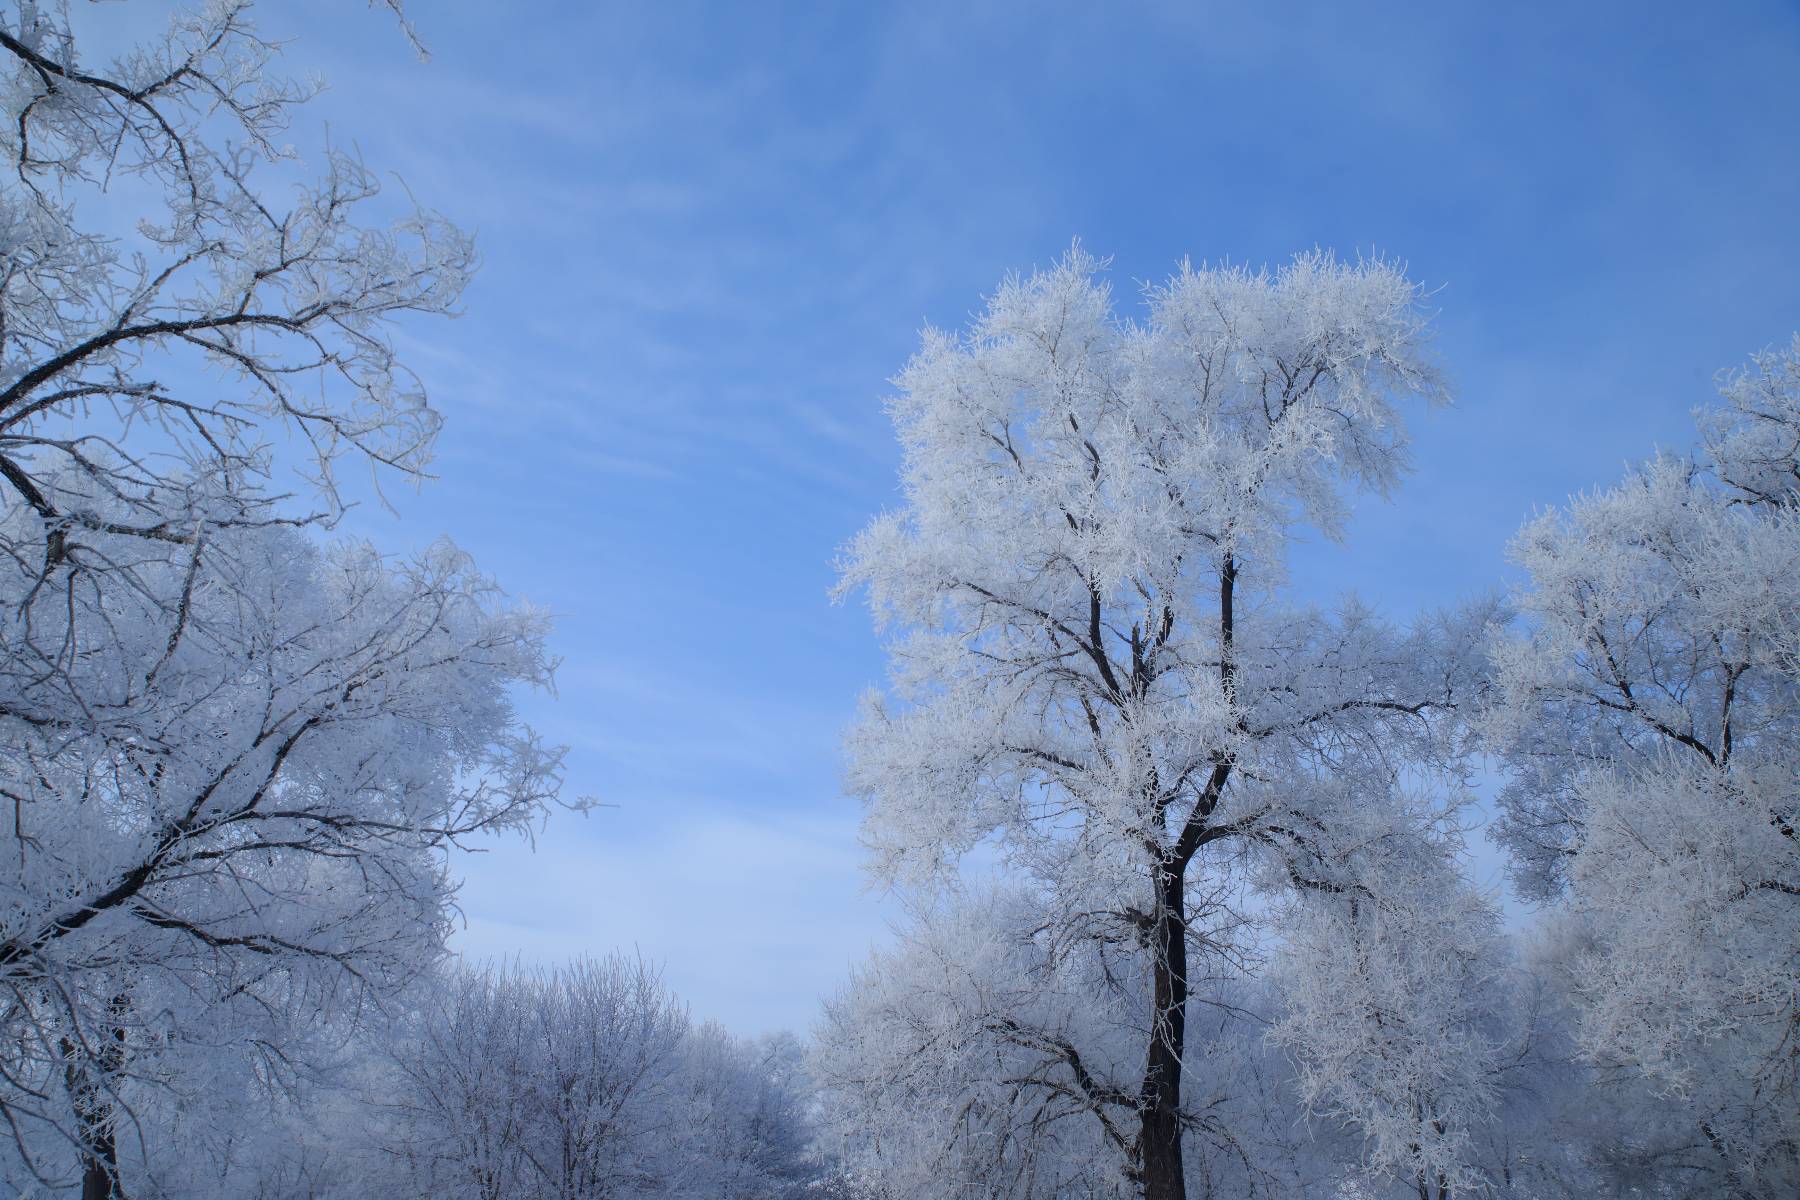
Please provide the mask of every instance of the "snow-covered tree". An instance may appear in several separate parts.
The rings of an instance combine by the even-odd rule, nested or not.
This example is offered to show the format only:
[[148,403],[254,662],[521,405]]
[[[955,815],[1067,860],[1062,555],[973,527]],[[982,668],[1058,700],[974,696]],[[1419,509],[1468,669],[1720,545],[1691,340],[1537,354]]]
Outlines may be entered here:
[[1730,1194],[1721,1181],[1717,1154],[1687,1111],[1641,1073],[1616,1060],[1597,1060],[1583,1053],[1580,1040],[1583,1011],[1579,980],[1594,949],[1593,934],[1577,914],[1559,908],[1547,912],[1520,938],[1513,1012],[1514,1043],[1506,1050],[1500,1116],[1483,1134],[1482,1158],[1496,1195],[1528,1200],[1574,1200]]
[[128,1176],[127,1194],[135,1200],[343,1200],[367,1196],[405,1198],[408,1173],[383,1136],[392,1126],[393,1078],[385,1052],[385,1024],[348,1015],[337,1020],[319,1021],[290,1033],[281,1048],[288,1065],[281,1079],[242,1069],[232,1054],[210,1056],[214,1071],[175,1093],[163,1088],[140,1095],[132,1111],[133,1143],[141,1148],[143,1163]]
[[1520,883],[1544,897],[1563,895],[1585,943],[1571,969],[1582,1046],[1601,1066],[1638,1072],[1687,1116],[1712,1149],[1717,1191],[1742,1196],[1791,1195],[1800,1185],[1800,694],[1800,343],[1763,357],[1723,381],[1724,406],[1700,414],[1705,446],[1699,460],[1660,455],[1616,484],[1530,522],[1512,548],[1530,579],[1517,598],[1527,629],[1498,650],[1500,694],[1490,730],[1513,767],[1500,831],[1515,853]]
[[592,1197],[660,1194],[672,1159],[663,1152],[677,1131],[665,1127],[680,1047],[688,1034],[688,1015],[646,963],[616,955],[551,969],[462,968],[446,974],[441,990],[427,998],[416,1035],[398,1045],[400,1153],[413,1165],[408,1189],[416,1194],[507,1200],[541,1196]]
[[396,1115],[375,1137],[398,1171],[390,1195],[509,1200],[665,1197],[675,1200],[789,1200],[800,1196],[815,1176],[798,1067],[800,1047],[791,1037],[748,1042],[711,1025],[691,1029],[686,1011],[643,961],[615,955],[552,969],[459,967],[427,995],[414,1029],[391,1047],[396,1076],[377,1104]]
[[669,1167],[662,1174],[669,1193],[699,1200],[796,1200],[808,1194],[820,1173],[812,1152],[812,1124],[808,1110],[808,1083],[803,1070],[805,1047],[790,1033],[755,1039],[740,1038],[710,1022],[697,1028],[682,1044],[675,1088],[662,1122]]
[[1253,886],[1333,890],[1346,796],[1386,796],[1411,764],[1439,762],[1447,749],[1438,718],[1478,665],[1468,630],[1485,618],[1435,620],[1397,632],[1352,600],[1330,613],[1286,600],[1285,544],[1302,527],[1336,538],[1347,517],[1347,488],[1387,494],[1407,468],[1400,402],[1441,400],[1444,390],[1425,359],[1418,289],[1394,264],[1303,254],[1276,272],[1186,266],[1149,295],[1142,324],[1120,318],[1091,258],[1075,249],[1055,269],[1005,282],[966,336],[928,331],[890,406],[904,450],[904,506],[865,529],[847,552],[842,591],[864,590],[892,640],[892,699],[874,698],[849,741],[850,785],[867,800],[865,832],[883,879],[929,890],[985,839],[1032,885],[1060,942],[1089,938],[1141,952],[1142,1039],[1130,1077],[1079,1101],[1116,1146],[1118,1167],[1152,1200],[1185,1196],[1183,1136],[1200,1117],[1183,1095],[1192,976],[1237,953]]
[[[0,783],[10,814],[12,850],[0,859],[0,982],[5,1053],[0,1102],[28,1171],[50,1173],[63,1160],[43,1138],[65,1137],[108,1171],[138,1087],[167,1091],[224,1066],[280,1074],[289,1060],[291,1028],[393,994],[441,954],[452,891],[443,850],[475,834],[528,828],[556,795],[558,758],[516,723],[508,690],[546,679],[542,615],[497,604],[493,587],[448,545],[410,563],[390,564],[362,545],[319,548],[293,529],[225,527],[184,548],[91,530],[86,540],[131,587],[95,587],[77,570],[55,588],[43,586],[38,561],[0,560]],[[15,507],[0,525],[32,523],[35,515]]]
[[[443,850],[469,835],[527,827],[556,793],[556,758],[515,721],[509,690],[548,678],[542,615],[500,605],[494,586],[448,545],[396,564],[359,545],[320,549],[288,526],[329,520],[342,510],[335,472],[348,461],[406,479],[423,469],[438,421],[388,340],[396,316],[450,312],[473,265],[471,241],[437,216],[413,210],[386,228],[369,220],[376,178],[352,156],[329,150],[310,181],[280,139],[308,90],[272,72],[277,47],[256,35],[244,0],[218,0],[175,12],[163,33],[101,64],[84,51],[81,28],[114,15],[28,1],[0,10],[0,600],[0,793],[11,813],[12,847],[0,866],[0,1101],[7,1182],[22,1190],[80,1175],[87,1196],[107,1196],[162,1155],[136,1113],[167,1112],[246,1082],[277,1089],[297,1071],[306,1029],[390,996],[442,953],[452,887]],[[277,445],[313,482],[292,506],[269,490]]]

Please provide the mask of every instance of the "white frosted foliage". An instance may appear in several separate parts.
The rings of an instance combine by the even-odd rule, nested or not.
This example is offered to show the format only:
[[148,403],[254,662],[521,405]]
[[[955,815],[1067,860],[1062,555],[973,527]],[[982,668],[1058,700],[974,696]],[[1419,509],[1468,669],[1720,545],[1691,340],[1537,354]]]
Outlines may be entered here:
[[[1093,259],[1077,248],[1050,270],[1005,281],[966,334],[928,331],[889,404],[904,451],[904,506],[874,521],[847,550],[842,590],[864,592],[890,640],[891,688],[870,698],[848,741],[849,783],[867,802],[865,832],[881,878],[923,895],[955,884],[960,859],[985,843],[1028,888],[1051,946],[1097,943],[1131,964],[1097,985],[1138,1020],[1136,1049],[1113,1051],[1112,1094],[1133,1097],[1123,1112],[1088,1091],[1082,1101],[1125,1177],[1156,1199],[1183,1195],[1182,1138],[1226,1140],[1180,1098],[1190,989],[1218,973],[1242,972],[1255,958],[1263,892],[1334,892],[1357,810],[1389,810],[1407,776],[1456,787],[1454,705],[1481,667],[1477,646],[1486,611],[1437,616],[1397,630],[1350,597],[1328,612],[1288,600],[1285,544],[1302,529],[1340,537],[1353,490],[1389,493],[1408,467],[1401,405],[1445,398],[1426,356],[1419,290],[1396,264],[1303,253],[1276,271],[1183,265],[1164,285],[1148,289],[1141,321],[1121,317]],[[1067,1087],[1068,1060],[1033,1073],[1016,1103]]]
[[1790,1194],[1800,1183],[1800,856],[1800,491],[1800,346],[1800,340],[1721,380],[1722,405],[1697,414],[1705,445],[1697,460],[1660,455],[1611,488],[1584,495],[1526,526],[1513,548],[1530,581],[1517,598],[1526,629],[1497,649],[1498,691],[1488,730],[1514,769],[1500,830],[1515,851],[1522,882],[1544,896],[1562,896],[1584,939],[1569,971],[1580,1010],[1579,1041],[1596,1064],[1635,1073],[1681,1111],[1725,1187],[1753,1196]]

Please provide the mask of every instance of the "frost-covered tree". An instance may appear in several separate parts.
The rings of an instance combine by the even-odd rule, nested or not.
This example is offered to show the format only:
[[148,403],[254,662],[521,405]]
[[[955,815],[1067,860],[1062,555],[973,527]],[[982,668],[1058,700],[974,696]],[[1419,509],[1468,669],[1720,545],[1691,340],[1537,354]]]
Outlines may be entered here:
[[447,973],[441,991],[427,998],[416,1035],[398,1045],[400,1141],[396,1148],[410,1163],[407,1191],[473,1200],[523,1200],[530,1197],[634,1196],[661,1192],[663,1170],[675,1164],[663,1151],[676,1132],[664,1126],[689,1017],[648,964],[614,955],[554,969],[460,969]]
[[[498,605],[493,587],[448,545],[397,565],[356,544],[321,549],[293,529],[225,527],[186,548],[91,530],[86,539],[131,587],[97,587],[78,572],[46,588],[37,562],[0,559],[0,782],[10,816],[11,849],[0,858],[0,1021],[5,1022],[0,1104],[21,1156],[8,1170],[53,1177],[71,1144],[107,1176],[132,1135],[128,1114],[148,1094],[211,1089],[210,1073],[250,1070],[278,1077],[300,1048],[293,1029],[395,993],[441,954],[452,891],[443,850],[477,834],[527,828],[556,796],[558,759],[515,721],[509,689],[546,679],[543,616]],[[33,522],[34,514],[14,508],[0,526]]]
[[1242,950],[1243,900],[1254,886],[1333,890],[1346,809],[1393,792],[1408,764],[1440,762],[1447,748],[1438,719],[1476,665],[1464,619],[1442,619],[1397,632],[1353,600],[1329,613],[1288,600],[1284,547],[1303,528],[1337,538],[1347,517],[1347,489],[1388,493],[1407,468],[1400,402],[1441,400],[1444,390],[1426,360],[1418,289],[1390,262],[1343,263],[1315,251],[1273,272],[1187,266],[1149,294],[1142,324],[1120,318],[1091,258],[1076,249],[1051,271],[1005,282],[966,335],[928,331],[890,406],[904,450],[904,506],[872,523],[849,547],[841,590],[863,589],[892,640],[892,698],[874,698],[849,741],[849,782],[867,801],[865,832],[883,879],[929,890],[984,840],[1032,884],[1055,936],[1137,948],[1142,1038],[1130,1070],[1074,1097],[1116,1146],[1118,1167],[1152,1200],[1185,1196],[1183,1137],[1202,1118],[1183,1095],[1192,978]]
[[1570,970],[1583,1048],[1601,1067],[1638,1073],[1682,1112],[1711,1148],[1716,1191],[1741,1196],[1790,1196],[1800,1185],[1800,742],[1800,344],[1800,337],[1784,353],[1764,355],[1722,382],[1723,407],[1700,413],[1705,448],[1698,459],[1661,455],[1616,484],[1530,522],[1512,548],[1530,579],[1517,598],[1527,628],[1498,650],[1500,695],[1490,730],[1513,767],[1500,831],[1514,852],[1521,884],[1542,896],[1563,896],[1582,933]]
[[378,1104],[394,1117],[375,1137],[395,1169],[386,1195],[479,1200],[599,1200],[665,1196],[671,1200],[788,1200],[799,1197],[816,1176],[798,1066],[799,1046],[791,1037],[747,1042],[711,1025],[691,1029],[686,1010],[644,962],[615,955],[550,970],[457,967],[426,998],[413,1030],[391,1047],[396,1075]]
[[[451,311],[473,264],[470,240],[436,216],[412,210],[387,227],[370,219],[376,180],[354,157],[328,150],[311,180],[279,140],[307,89],[280,78],[242,0],[219,0],[174,12],[163,34],[96,63],[79,31],[114,15],[28,1],[0,7],[0,737],[0,793],[11,815],[11,849],[0,857],[0,1101],[7,1182],[22,1190],[78,1177],[91,1199],[159,1158],[136,1114],[293,1077],[309,1025],[388,997],[441,954],[451,889],[443,850],[468,835],[526,827],[556,793],[556,758],[514,720],[509,689],[546,680],[543,617],[499,604],[494,587],[448,546],[393,564],[360,546],[318,549],[289,527],[340,513],[336,469],[351,461],[406,479],[423,469],[438,420],[388,341],[396,316]],[[313,483],[292,507],[269,493],[279,443]]]
[[710,1022],[694,1031],[682,1045],[675,1092],[662,1121],[670,1168],[663,1173],[670,1193],[699,1200],[795,1200],[811,1195],[821,1173],[813,1154],[813,1125],[808,1107],[810,1083],[804,1073],[805,1046],[790,1033],[754,1039],[740,1038]]
[[1576,913],[1552,909],[1520,937],[1512,1022],[1516,1040],[1506,1051],[1500,1117],[1483,1133],[1482,1157],[1497,1195],[1541,1200],[1577,1200],[1730,1194],[1721,1181],[1717,1154],[1686,1110],[1639,1072],[1616,1060],[1596,1060],[1583,1052],[1580,1039],[1583,1010],[1579,982],[1594,947],[1592,933]]

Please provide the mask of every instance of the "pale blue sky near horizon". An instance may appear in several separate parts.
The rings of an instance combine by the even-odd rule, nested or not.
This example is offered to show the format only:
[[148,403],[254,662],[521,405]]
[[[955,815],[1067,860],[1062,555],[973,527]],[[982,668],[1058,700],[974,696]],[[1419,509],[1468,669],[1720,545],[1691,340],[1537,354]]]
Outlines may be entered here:
[[1295,573],[1322,600],[1352,588],[1396,620],[1500,583],[1507,539],[1531,511],[1610,480],[1657,446],[1684,449],[1713,375],[1800,329],[1800,7],[1792,2],[1464,5],[486,3],[416,0],[408,7],[432,60],[416,62],[386,16],[347,0],[266,9],[261,26],[289,42],[286,63],[330,84],[294,133],[303,147],[321,127],[477,235],[484,263],[459,320],[408,325],[410,357],[447,420],[431,484],[356,511],[346,527],[398,552],[448,533],[506,586],[558,615],[559,695],[525,705],[549,738],[569,744],[568,787],[612,806],[551,819],[532,849],[506,842],[459,860],[467,925],[452,941],[464,953],[547,960],[637,946],[702,1016],[743,1032],[801,1029],[897,913],[862,887],[856,804],[840,795],[837,741],[860,692],[883,677],[881,648],[861,606],[828,604],[836,548],[896,499],[897,448],[880,404],[925,323],[959,328],[1005,272],[1050,264],[1074,239],[1105,256],[1122,306],[1182,258],[1271,264],[1309,247],[1400,257],[1433,292],[1438,356],[1458,396],[1454,409],[1413,414],[1417,470],[1392,503],[1361,502],[1344,546],[1301,546]]

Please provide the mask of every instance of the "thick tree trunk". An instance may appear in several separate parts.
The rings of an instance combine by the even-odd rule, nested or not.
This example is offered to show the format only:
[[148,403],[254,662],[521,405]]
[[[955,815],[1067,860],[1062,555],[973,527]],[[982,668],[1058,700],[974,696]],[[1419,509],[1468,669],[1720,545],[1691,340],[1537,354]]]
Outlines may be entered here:
[[70,1073],[76,1100],[76,1111],[83,1161],[81,1200],[121,1200],[122,1194],[117,1183],[117,1153],[111,1100],[86,1075],[71,1068]]
[[122,1193],[117,1189],[116,1147],[110,1126],[96,1138],[97,1144],[87,1146],[88,1153],[83,1172],[81,1200],[120,1200]]
[[1165,866],[1158,869],[1156,914],[1152,934],[1155,953],[1153,996],[1152,1033],[1147,1058],[1139,1141],[1144,1200],[1187,1200],[1182,1153],[1181,1092],[1188,976],[1185,918],[1184,873],[1179,867]]
[[108,1086],[95,1077],[96,1070],[104,1077],[116,1076],[124,1063],[127,1033],[123,1020],[129,1008],[129,995],[122,991],[109,1002],[113,1014],[121,1023],[111,1031],[111,1036],[101,1044],[92,1062],[82,1061],[74,1042],[64,1039],[65,1079],[73,1102],[83,1157],[81,1200],[123,1200],[123,1191],[119,1186],[114,1102]]

